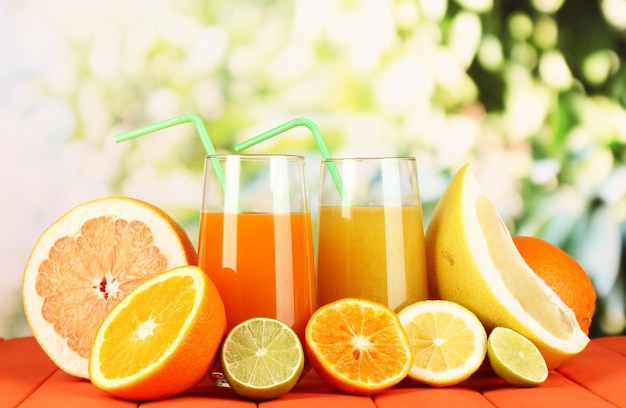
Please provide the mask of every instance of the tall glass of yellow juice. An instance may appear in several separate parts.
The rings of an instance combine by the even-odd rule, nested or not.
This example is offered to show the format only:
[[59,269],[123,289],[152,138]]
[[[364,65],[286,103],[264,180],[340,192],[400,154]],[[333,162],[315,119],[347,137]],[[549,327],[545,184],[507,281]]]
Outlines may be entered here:
[[[293,327],[303,341],[305,326],[316,305],[314,261],[311,222],[303,157],[291,155],[225,155],[221,156],[207,156],[205,164],[205,179],[198,245],[199,265],[215,283],[225,304],[228,329],[252,317],[269,317],[278,319]],[[215,159],[223,170],[223,181],[215,171]]]
[[[322,161],[317,230],[317,297],[319,306],[344,297],[359,297],[381,302],[397,311],[410,304],[428,298],[427,279],[424,248],[424,230],[415,159],[408,157],[358,158],[326,160]],[[333,164],[341,177],[341,191],[334,182],[329,169]]]

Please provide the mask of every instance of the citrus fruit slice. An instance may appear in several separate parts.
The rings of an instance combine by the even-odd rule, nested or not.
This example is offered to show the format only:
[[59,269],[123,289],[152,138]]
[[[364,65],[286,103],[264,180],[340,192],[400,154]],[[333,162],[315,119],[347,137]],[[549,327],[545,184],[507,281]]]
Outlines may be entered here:
[[287,392],[293,388],[299,379],[304,367],[304,353],[302,345],[294,330],[284,323],[278,320],[269,318],[252,318],[239,324],[232,329],[224,340],[220,357],[221,366],[225,377],[232,389],[240,395],[253,400],[260,401],[274,399]]
[[513,241],[520,254],[531,269],[546,282],[572,310],[575,314],[581,329],[588,335],[594,313],[597,295],[591,280],[585,271],[575,259],[560,248],[547,241],[538,238],[527,236],[514,236]]
[[455,385],[468,378],[479,368],[485,358],[487,337],[484,327],[477,317],[470,311],[464,307],[452,302],[440,300],[428,300],[415,303],[401,310],[398,315],[409,339],[414,359],[413,365],[408,375],[412,379],[426,384],[439,387]]
[[392,387],[406,377],[412,366],[413,358],[409,342],[396,313],[385,305],[364,299],[346,298],[326,304],[314,312],[307,325],[305,333],[306,350],[312,367],[326,382],[342,391],[353,394],[371,395]]
[[216,361],[217,354],[226,329],[226,317],[223,302],[214,284],[198,266],[181,266],[158,275],[142,283],[124,297],[104,319],[96,334],[89,359],[89,371],[91,382],[100,389],[120,398],[139,401],[159,399],[174,395],[187,390],[205,377]]
[[550,368],[556,368],[567,359],[583,350],[590,340],[580,328],[573,312],[546,283],[530,269],[518,252],[506,227],[492,202],[484,193],[478,181],[466,165],[456,173],[437,205],[427,228],[425,242],[430,296],[456,302],[466,307],[476,314],[488,331],[498,326],[509,327],[530,339],[540,350]]
[[520,387],[530,387],[538,385],[544,382],[548,376],[548,370],[545,361],[536,346],[529,340],[520,334],[510,329],[501,327],[496,327],[490,334],[488,340],[487,353],[489,361],[494,373],[510,385]]
[[155,206],[139,200],[121,197],[109,197],[86,202],[68,211],[45,230],[36,243],[25,266],[22,288],[24,310],[32,332],[42,348],[61,369],[73,376],[88,378],[88,357],[96,331],[104,317],[123,296],[143,281],[173,267],[197,263],[197,257],[193,245],[182,227],[164,212]]

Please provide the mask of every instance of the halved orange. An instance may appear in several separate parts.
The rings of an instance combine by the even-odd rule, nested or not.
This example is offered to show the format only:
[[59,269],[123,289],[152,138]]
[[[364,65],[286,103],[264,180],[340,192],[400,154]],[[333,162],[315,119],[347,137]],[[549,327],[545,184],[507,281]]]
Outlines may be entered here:
[[395,312],[385,305],[364,299],[346,298],[324,305],[314,313],[307,324],[305,335],[307,355],[312,366],[322,379],[338,389],[347,393],[369,395],[380,392],[392,387],[406,377],[412,366],[413,358],[408,338]]
[[215,363],[218,350],[226,330],[226,317],[223,302],[214,284],[198,266],[183,266],[171,270],[152,278],[138,286],[116,305],[103,321],[95,337],[89,360],[89,372],[92,383],[101,389],[117,397],[139,401],[165,398],[183,392],[203,379]]
[[109,197],[86,202],[68,211],[45,230],[36,243],[25,266],[22,287],[24,310],[32,332],[42,348],[61,369],[74,376],[88,378],[88,358],[97,328],[108,313],[128,292],[147,279],[178,266],[198,263],[194,247],[183,228],[166,213],[153,205],[139,200],[123,197]]

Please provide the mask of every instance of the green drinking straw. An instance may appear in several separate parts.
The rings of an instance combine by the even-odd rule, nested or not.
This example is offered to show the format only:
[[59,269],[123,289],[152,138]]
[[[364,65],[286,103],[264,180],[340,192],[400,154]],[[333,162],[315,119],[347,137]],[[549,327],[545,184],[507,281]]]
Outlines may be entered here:
[[[233,149],[237,152],[242,151],[259,143],[275,136],[281,133],[298,126],[306,126],[312,133],[323,158],[327,160],[332,159],[328,149],[316,124],[312,121],[306,118],[296,118],[294,119],[238,144]],[[335,163],[331,161],[328,164],[329,171],[341,197],[343,194],[343,184]]]
[[[185,123],[190,122],[194,124],[197,130],[207,155],[216,156],[216,151],[202,120],[198,115],[192,114],[183,114],[178,116],[123,133],[114,137],[117,143],[129,140],[144,135],[162,130],[166,128]],[[222,188],[225,188],[225,175],[217,157],[212,157],[211,160],[213,167]]]

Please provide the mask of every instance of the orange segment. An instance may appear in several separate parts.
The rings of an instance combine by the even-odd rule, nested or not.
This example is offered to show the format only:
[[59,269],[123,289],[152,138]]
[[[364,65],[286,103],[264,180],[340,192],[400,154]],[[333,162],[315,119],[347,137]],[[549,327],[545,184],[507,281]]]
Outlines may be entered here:
[[153,205],[137,200],[123,197],[109,197],[84,203],[70,210],[45,230],[33,248],[25,268],[22,287],[24,308],[31,330],[44,350],[59,367],[68,373],[79,377],[88,378],[87,362],[95,333],[102,320],[127,293],[142,282],[168,269],[198,262],[195,250],[183,228],[164,212]]
[[226,318],[223,303],[215,286],[201,269],[195,266],[183,266],[161,274],[141,284],[114,307],[97,331],[89,361],[89,372],[92,383],[101,389],[115,396],[131,400],[149,400],[163,398],[183,392],[205,377],[215,362],[218,350],[226,330]]
[[370,395],[388,389],[405,378],[411,367],[413,359],[407,337],[396,314],[385,305],[366,300],[349,298],[336,301],[323,306],[313,314],[306,328],[306,340],[307,354],[314,369],[326,382],[347,393]]

